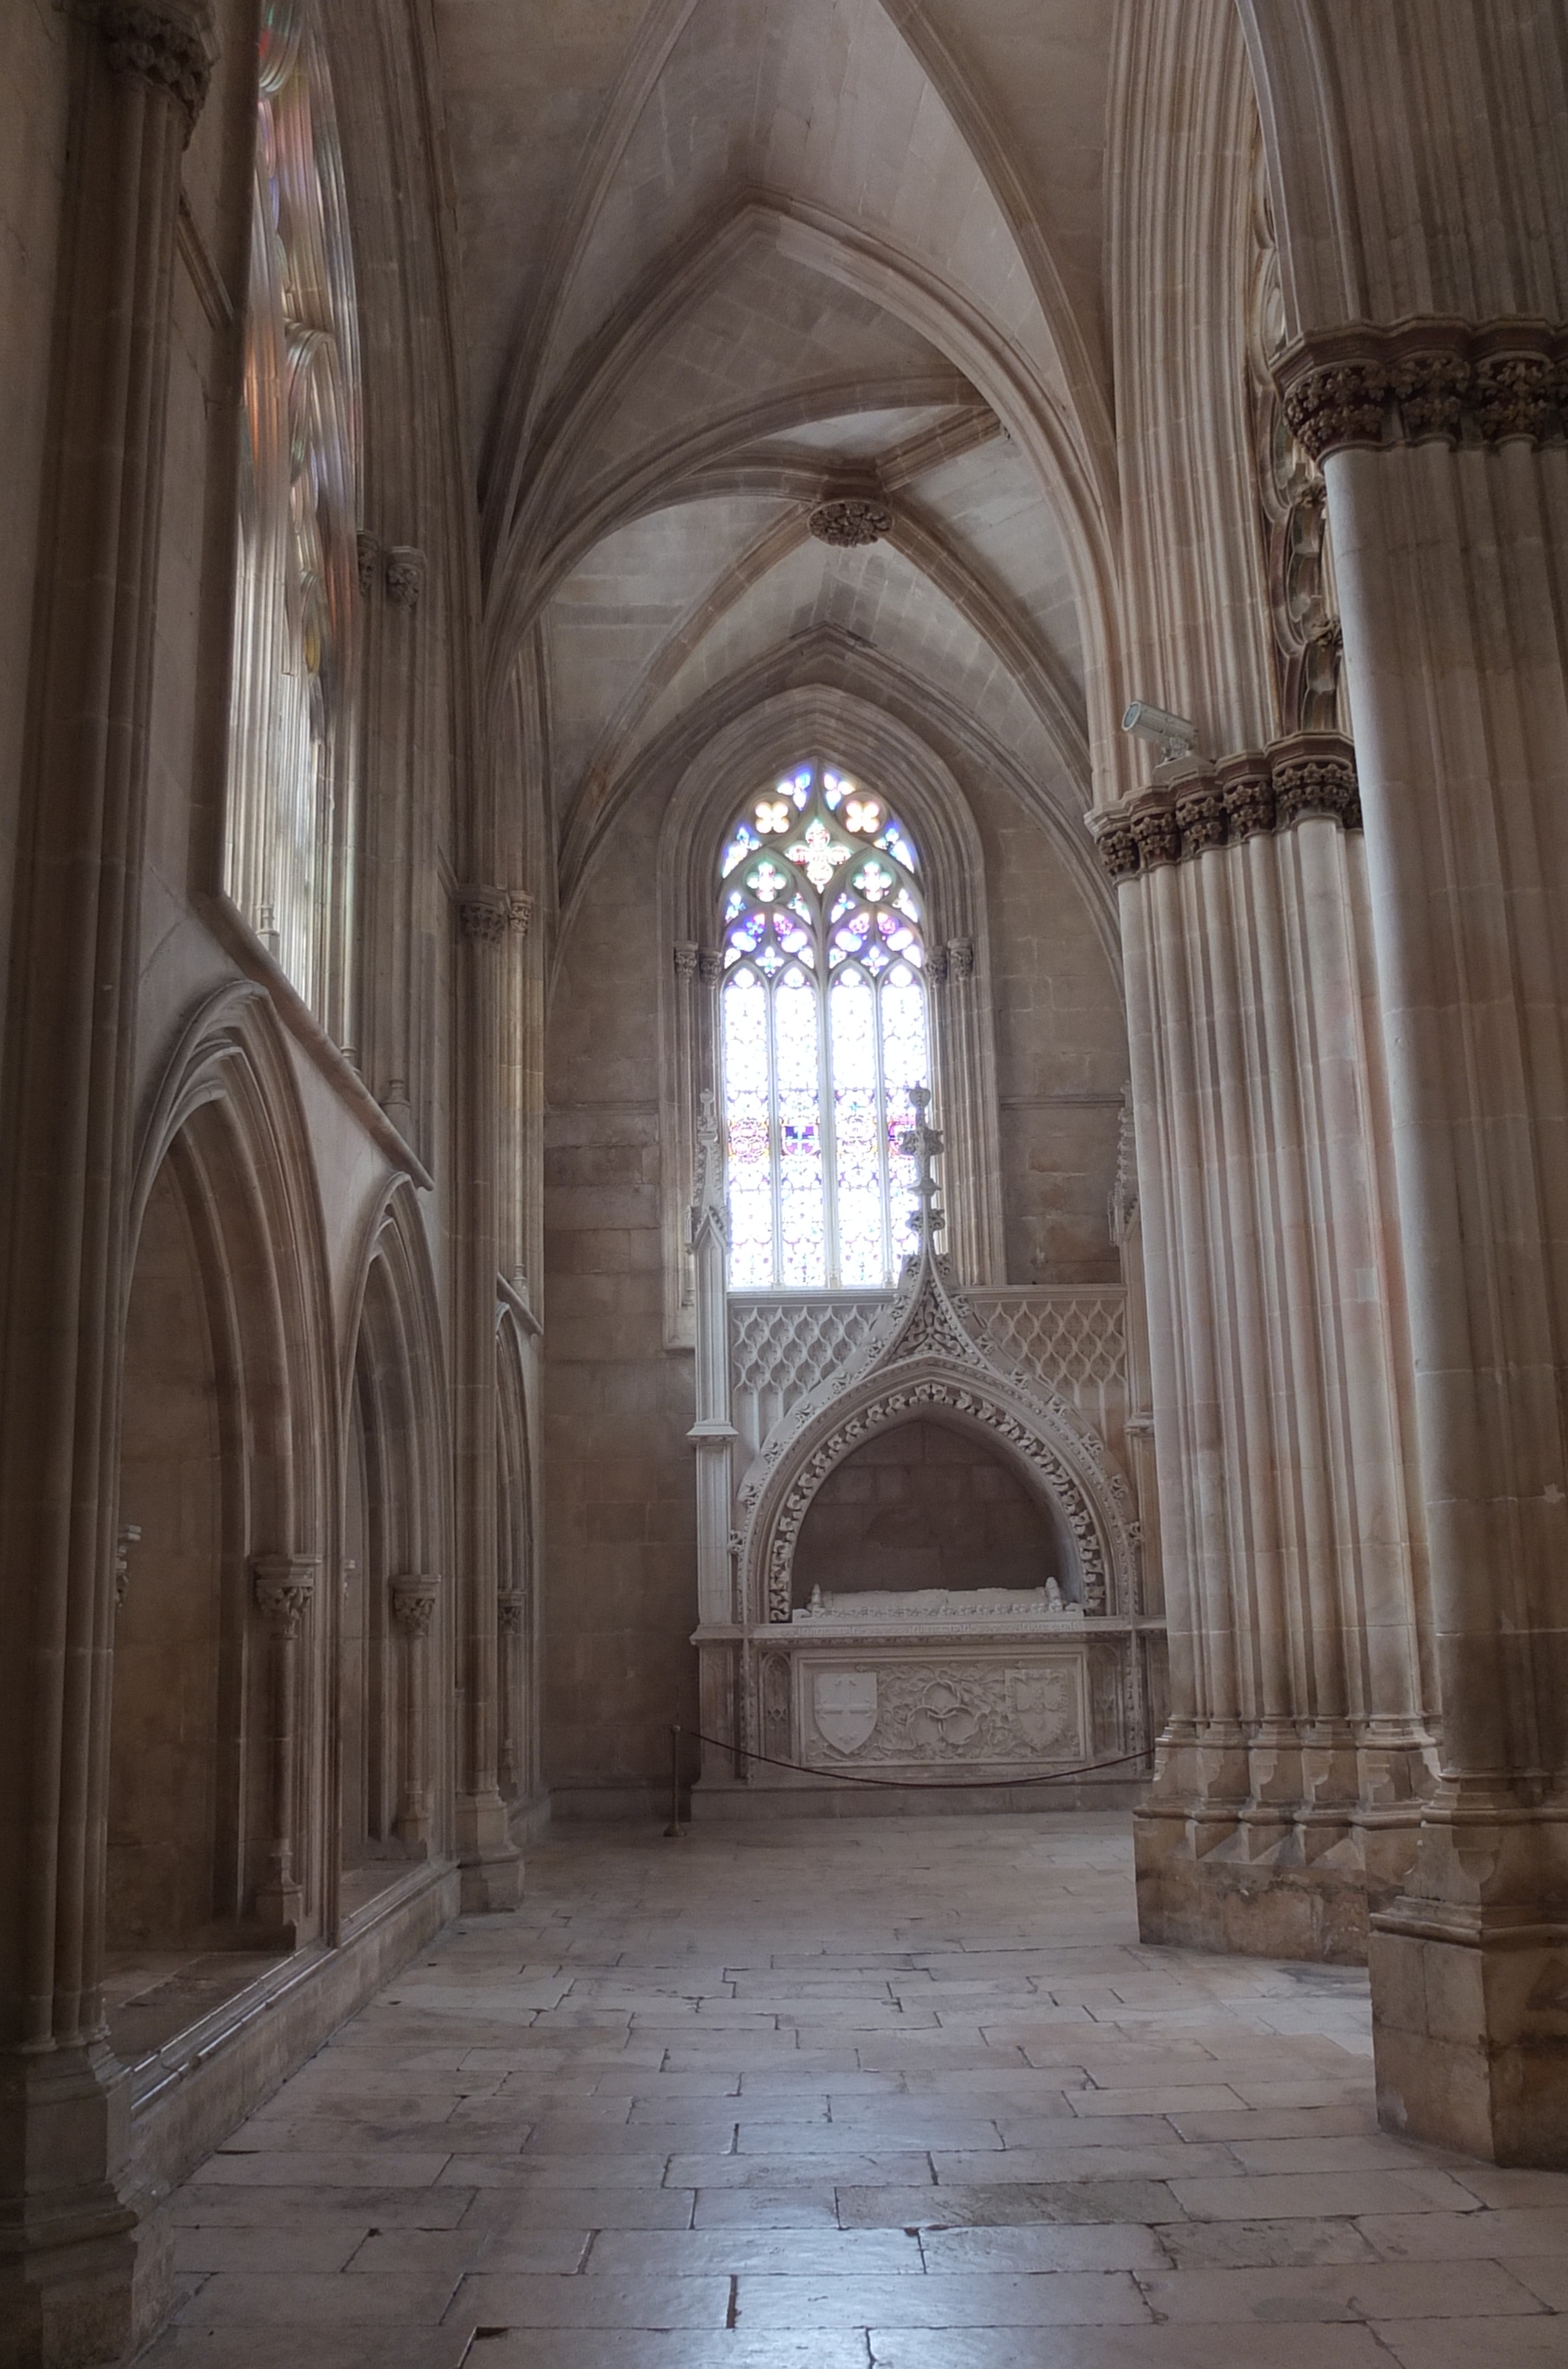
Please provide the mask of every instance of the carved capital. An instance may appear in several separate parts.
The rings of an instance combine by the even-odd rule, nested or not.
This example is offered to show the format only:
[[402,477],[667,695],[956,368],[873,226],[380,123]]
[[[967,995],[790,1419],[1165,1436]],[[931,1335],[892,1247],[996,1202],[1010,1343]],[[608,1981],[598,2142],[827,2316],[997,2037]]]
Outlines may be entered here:
[[1391,382],[1407,438],[1413,442],[1442,440],[1457,443],[1462,432],[1462,402],[1471,383],[1471,366],[1463,355],[1451,350],[1434,349],[1414,351],[1402,357],[1394,367]]
[[368,531],[361,530],[356,538],[356,561],[358,583],[361,595],[368,598],[374,589],[381,555],[381,546],[377,538]]
[[1377,445],[1382,441],[1385,403],[1389,386],[1389,371],[1381,361],[1356,360],[1308,368],[1284,390],[1283,400],[1287,421],[1299,441],[1314,461],[1321,463],[1328,453],[1354,445]]
[[1494,446],[1516,438],[1538,442],[1549,434],[1568,396],[1568,330],[1536,320],[1497,320],[1482,324],[1434,317],[1387,327],[1360,323],[1294,349],[1278,366],[1281,397],[1288,424],[1314,460],[1351,444],[1383,445],[1389,427],[1408,444],[1439,441]]
[[1353,761],[1342,755],[1313,752],[1294,753],[1288,749],[1276,759],[1274,774],[1277,825],[1282,828],[1306,816],[1327,817],[1349,827],[1359,826],[1360,817],[1357,780]]
[[298,1639],[305,1614],[313,1601],[316,1586],[317,1564],[314,1560],[282,1555],[257,1557],[252,1563],[254,1598],[258,1610],[275,1635],[290,1642]]
[[677,977],[684,980],[695,980],[698,971],[699,947],[694,942],[677,942],[673,948],[673,962]]
[[1181,851],[1180,833],[1173,806],[1163,798],[1133,810],[1130,819],[1130,828],[1139,851],[1142,869],[1147,870],[1162,864],[1176,863]]
[[1353,750],[1341,734],[1326,732],[1302,733],[1273,744],[1266,752],[1243,751],[1223,761],[1214,772],[1153,793],[1145,803],[1092,818],[1101,861],[1113,881],[1127,880],[1162,864],[1190,859],[1207,849],[1230,845],[1285,828],[1306,816],[1326,816],[1348,830],[1360,829],[1362,821]]
[[473,885],[459,887],[454,898],[460,928],[465,940],[481,944],[499,944],[511,927],[508,891],[498,887]]
[[1212,780],[1201,780],[1181,789],[1176,795],[1174,810],[1182,856],[1189,856],[1224,842],[1227,826],[1223,794]]
[[973,978],[975,964],[975,950],[973,941],[967,938],[956,938],[948,941],[946,947],[948,980],[955,983],[961,983]]
[[413,546],[393,546],[385,553],[384,579],[387,598],[395,605],[411,613],[418,611],[425,584],[426,564],[424,552]]
[[722,975],[722,956],[719,950],[706,947],[699,947],[697,956],[697,968],[699,980],[703,985],[712,986],[718,982]]
[[1276,802],[1272,780],[1265,766],[1254,771],[1250,768],[1225,780],[1221,791],[1229,833],[1232,840],[1241,841],[1273,830],[1276,818]]
[[215,56],[210,0],[99,0],[96,17],[115,74],[141,83],[156,94],[173,98],[184,116],[188,140],[205,102]]
[[393,1617],[402,1632],[411,1640],[424,1640],[429,1636],[439,1591],[439,1581],[433,1577],[419,1575],[398,1575],[390,1581],[390,1596]]
[[1480,360],[1474,372],[1475,413],[1482,438],[1490,445],[1519,438],[1538,442],[1549,430],[1555,393],[1555,373],[1550,360],[1539,353],[1496,353]]
[[522,1634],[524,1598],[521,1590],[510,1589],[498,1592],[497,1599],[499,1631],[505,1637],[519,1637]]
[[933,946],[928,955],[925,969],[925,973],[928,982],[936,985],[944,985],[947,982],[949,968],[946,946]]
[[532,893],[522,890],[508,890],[507,895],[507,924],[509,934],[525,939],[531,930],[536,901]]
[[1097,831],[1097,851],[1103,866],[1113,884],[1135,876],[1140,868],[1139,845],[1129,820],[1123,817],[1116,817],[1099,824]]

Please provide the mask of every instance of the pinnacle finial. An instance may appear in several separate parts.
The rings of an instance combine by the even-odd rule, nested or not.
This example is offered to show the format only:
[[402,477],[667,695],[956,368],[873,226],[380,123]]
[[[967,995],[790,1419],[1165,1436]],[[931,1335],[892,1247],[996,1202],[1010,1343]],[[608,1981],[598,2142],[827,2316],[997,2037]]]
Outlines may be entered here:
[[938,1199],[939,1189],[933,1173],[934,1159],[944,1149],[944,1135],[927,1123],[932,1099],[930,1089],[921,1083],[911,1088],[909,1098],[914,1111],[914,1124],[899,1137],[899,1150],[915,1160],[917,1165],[915,1225],[923,1247],[929,1245],[944,1220]]

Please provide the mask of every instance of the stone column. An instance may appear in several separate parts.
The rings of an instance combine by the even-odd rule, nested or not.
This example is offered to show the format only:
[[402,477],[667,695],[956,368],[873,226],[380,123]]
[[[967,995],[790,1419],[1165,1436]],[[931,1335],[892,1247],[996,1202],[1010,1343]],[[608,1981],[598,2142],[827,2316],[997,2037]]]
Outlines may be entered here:
[[393,1618],[403,1638],[403,1713],[401,1748],[400,1797],[395,1831],[412,1857],[428,1856],[433,1829],[431,1776],[429,1735],[429,1642],[439,1594],[439,1581],[432,1576],[399,1575],[389,1582]]
[[500,1685],[499,1751],[499,1783],[504,1798],[514,1801],[521,1791],[526,1773],[522,1764],[523,1723],[521,1714],[521,1660],[525,1596],[522,1589],[502,1589],[498,1596],[498,1645]]
[[509,892],[500,887],[473,886],[458,889],[455,972],[452,1174],[457,1212],[453,1306],[454,1437],[459,1567],[455,1607],[459,1734],[456,1837],[464,1912],[509,1908],[520,1897],[521,1868],[498,1775],[498,1551],[497,1508],[498,1410],[496,1312],[498,1265],[498,1173],[499,1035],[504,945],[513,926]]
[[529,1276],[530,1164],[533,1127],[533,1082],[530,1056],[537,1033],[531,1007],[534,1001],[530,942],[535,902],[531,893],[514,888],[507,893],[507,930],[502,944],[499,1047],[500,1075],[499,1173],[499,1269],[531,1310],[538,1278]]
[[1409,1865],[1428,1747],[1416,1675],[1416,1573],[1406,1515],[1399,1378],[1403,1337],[1374,1149],[1381,1122],[1378,1064],[1366,1033],[1365,886],[1356,778],[1347,745],[1333,735],[1303,735],[1214,768],[1182,761],[1163,766],[1153,789],[1098,823],[1102,858],[1120,884],[1170,1654],[1171,1715],[1137,1833],[1140,1923],[1145,1938],[1296,1956],[1356,1959],[1366,1952],[1368,1895],[1387,1896]]
[[1325,466],[1367,817],[1368,855],[1412,1343],[1415,1447],[1427,1539],[1442,1780],[1423,1812],[1417,1860],[1400,1894],[1374,1916],[1371,1961],[1380,2111],[1388,2125],[1503,2161],[1568,2165],[1568,1450],[1562,1421],[1568,1359],[1568,702],[1562,658],[1568,614],[1568,332],[1521,320],[1469,327],[1446,318],[1316,338],[1281,366],[1288,417]]
[[255,1602],[269,1634],[269,1741],[271,1779],[267,1871],[255,1894],[258,1919],[289,1949],[300,1940],[305,1900],[303,1874],[296,1862],[299,1776],[303,1728],[300,1643],[305,1619],[315,1595],[316,1566],[313,1561],[286,1556],[258,1557],[252,1564]]
[[7,1606],[0,1679],[0,1791],[14,1812],[0,1845],[0,2329],[6,2363],[62,2364],[110,2358],[138,2339],[164,2306],[167,2268],[128,2180],[129,2095],[104,2038],[101,1990],[109,1686],[116,1558],[115,1493],[141,894],[163,484],[172,274],[182,150],[206,95],[213,48],[205,0],[102,0],[71,12],[73,106],[65,153],[48,477],[41,502],[27,774],[21,801],[0,1219],[6,1317],[0,1382],[0,1563]]
[[[693,1265],[695,1339],[695,1420],[688,1435],[695,1456],[700,1718],[705,1734],[743,1743],[743,1689],[739,1663],[744,1627],[735,1598],[730,1537],[733,1499],[732,1454],[737,1432],[730,1419],[727,1204],[714,1091],[703,1090],[697,1138],[694,1190],[687,1230]],[[737,1753],[703,1745],[703,1778],[727,1780],[747,1772]]]

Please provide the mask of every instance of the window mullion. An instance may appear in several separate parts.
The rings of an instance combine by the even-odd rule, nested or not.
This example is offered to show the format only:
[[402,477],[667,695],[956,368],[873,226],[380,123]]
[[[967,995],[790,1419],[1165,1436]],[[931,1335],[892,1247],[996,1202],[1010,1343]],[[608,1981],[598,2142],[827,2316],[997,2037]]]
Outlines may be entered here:
[[771,982],[766,986],[770,1178],[773,1235],[773,1284],[777,1288],[782,1281],[784,1236],[782,1205],[783,1168],[783,1138],[778,1070],[776,982]]
[[892,1257],[891,1184],[888,1139],[888,1102],[884,1051],[882,993],[880,982],[873,983],[873,1046],[876,1084],[876,1094],[878,1163],[885,1278],[891,1279]]
[[829,983],[824,972],[818,979],[818,1010],[819,1132],[821,1143],[825,1226],[825,1278],[830,1288],[838,1288],[841,1278],[837,1170],[836,1124],[833,1092]]

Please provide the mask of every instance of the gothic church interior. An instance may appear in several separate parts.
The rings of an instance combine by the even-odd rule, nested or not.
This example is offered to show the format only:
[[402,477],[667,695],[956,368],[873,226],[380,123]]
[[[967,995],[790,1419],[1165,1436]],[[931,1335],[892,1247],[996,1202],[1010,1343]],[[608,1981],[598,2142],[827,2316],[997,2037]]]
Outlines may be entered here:
[[1568,2169],[1568,17],[1540,0],[19,0],[0,84],[0,373],[6,426],[0,707],[0,2364],[54,2369],[127,2357],[168,2313],[170,2192],[456,1918],[476,1943],[531,1903],[530,1856],[646,1830],[675,1813],[723,1850],[809,1848],[854,1781],[1003,1822],[1042,1777],[1053,1811],[1127,1831],[1144,1945],[1368,1974],[1381,2127],[1472,2163]]

